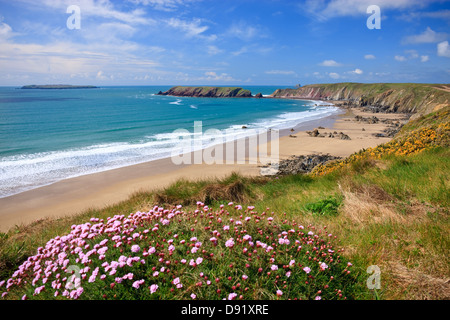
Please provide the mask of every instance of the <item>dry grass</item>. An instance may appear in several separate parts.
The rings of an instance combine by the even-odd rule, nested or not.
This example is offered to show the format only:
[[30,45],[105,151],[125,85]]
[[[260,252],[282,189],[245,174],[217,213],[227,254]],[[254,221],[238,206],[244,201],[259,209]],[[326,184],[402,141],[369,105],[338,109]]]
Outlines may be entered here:
[[358,224],[365,224],[371,222],[379,223],[387,221],[394,222],[404,222],[406,218],[396,212],[394,200],[391,196],[378,186],[374,185],[370,185],[354,186],[352,182],[347,182],[339,184],[340,191],[344,197],[343,204],[341,208],[341,213],[352,221]]
[[398,294],[398,298],[420,300],[434,300],[439,299],[446,300],[450,300],[450,278],[437,278],[417,270],[409,268],[397,262],[387,264],[388,271],[391,275],[391,285],[394,285]]

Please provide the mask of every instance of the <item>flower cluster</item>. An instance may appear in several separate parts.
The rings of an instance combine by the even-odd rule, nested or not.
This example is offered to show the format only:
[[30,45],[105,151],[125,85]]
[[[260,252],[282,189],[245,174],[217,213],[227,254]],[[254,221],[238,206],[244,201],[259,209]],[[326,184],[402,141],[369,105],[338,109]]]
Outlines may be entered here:
[[379,159],[384,156],[389,155],[394,155],[401,156],[419,153],[419,152],[439,146],[450,146],[450,123],[446,122],[437,126],[429,126],[412,131],[407,136],[392,140],[388,143],[382,144],[376,147],[363,150],[357,153],[352,154],[346,159],[335,161],[322,165],[317,166],[312,172],[312,175],[321,176],[332,172],[341,168],[347,167],[359,160],[370,158]]
[[95,218],[84,224],[73,225],[69,234],[52,239],[43,247],[38,248],[37,254],[28,258],[9,279],[0,282],[4,298],[41,299],[243,299],[347,299],[346,287],[354,285],[356,280],[351,272],[351,263],[345,262],[341,256],[342,249],[335,249],[332,244],[336,237],[327,232],[326,228],[319,230],[312,226],[303,226],[294,221],[278,220],[275,214],[267,209],[259,214],[252,205],[245,209],[232,203],[214,210],[199,202],[195,211],[183,211],[180,205],[169,209],[156,206],[148,212],[136,212],[127,216],[117,215],[106,220]]

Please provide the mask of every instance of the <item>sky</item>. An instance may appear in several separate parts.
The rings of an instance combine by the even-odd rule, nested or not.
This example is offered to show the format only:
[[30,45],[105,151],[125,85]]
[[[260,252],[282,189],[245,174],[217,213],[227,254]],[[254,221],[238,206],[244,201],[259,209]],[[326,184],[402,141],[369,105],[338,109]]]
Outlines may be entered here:
[[17,86],[29,84],[64,84],[110,86],[121,85],[278,85],[289,86],[319,83],[354,82],[372,83],[387,82],[450,83],[450,0],[172,0],[39,0],[0,0],[0,86]]

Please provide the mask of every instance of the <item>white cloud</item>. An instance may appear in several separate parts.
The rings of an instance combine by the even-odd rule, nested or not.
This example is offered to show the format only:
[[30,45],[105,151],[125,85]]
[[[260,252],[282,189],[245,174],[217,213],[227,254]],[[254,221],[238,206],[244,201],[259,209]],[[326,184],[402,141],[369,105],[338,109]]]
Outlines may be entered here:
[[228,29],[227,33],[229,36],[236,37],[242,40],[247,41],[251,40],[258,36],[262,36],[261,35],[258,31],[259,27],[248,25],[245,21],[241,21],[237,23],[233,23],[229,29]]
[[201,78],[199,79],[204,79],[210,81],[228,81],[226,82],[232,81],[236,81],[235,79],[226,73],[221,73],[219,76],[216,72],[208,71],[210,72],[205,72],[205,74],[206,78]]
[[223,52],[224,51],[218,48],[218,47],[213,45],[209,45],[208,47],[207,45],[207,51],[209,55],[215,55]]
[[340,77],[340,75],[336,73],[330,73],[328,74],[330,78],[335,79],[339,79]]
[[4,23],[0,23],[0,39],[4,39],[9,38],[12,34],[12,29],[8,24]]
[[401,62],[406,61],[406,57],[398,55],[397,55],[393,58],[396,58],[394,59]]
[[186,6],[193,2],[202,1],[200,0],[128,0],[131,2],[137,4],[147,5],[151,6],[155,9],[165,11],[173,11],[177,9],[178,7],[182,6]]
[[437,54],[438,56],[450,58],[450,46],[448,41],[446,41],[439,43],[437,46]]
[[445,40],[449,35],[446,33],[440,33],[433,31],[430,27],[426,27],[428,28],[422,33],[417,35],[409,36],[403,39],[402,43],[405,44],[410,44],[429,43],[436,43]]
[[277,70],[272,70],[264,72],[267,74],[276,75],[290,75],[297,76],[297,74],[293,71]]
[[405,50],[405,53],[408,54],[408,58],[411,59],[415,59],[419,57],[419,55],[416,50]]
[[319,64],[320,66],[331,67],[337,67],[343,65],[333,60],[324,60],[323,62]]
[[368,60],[376,59],[377,58],[373,55],[371,54],[367,54],[363,57]]
[[[305,10],[317,19],[321,21],[325,21],[331,18],[342,16],[350,16],[367,15],[366,11],[369,6],[375,4],[381,8],[382,12],[385,10],[398,10],[409,9],[417,7],[424,7],[425,1],[421,0],[378,0],[374,2],[373,0],[333,0],[329,1],[319,0],[308,0],[300,5],[302,10]],[[429,0],[425,3],[437,2],[440,0]]]
[[354,74],[360,75],[363,74],[363,70],[357,68],[354,70],[349,72],[349,73]]
[[202,19],[195,18],[191,21],[186,21],[176,18],[172,18],[166,21],[168,26],[178,29],[182,30],[188,37],[196,37],[203,38],[209,40],[214,40],[218,37],[215,35],[211,35],[207,36],[202,34],[210,28],[202,24]]
[[429,56],[427,55],[422,55],[421,58],[421,62],[427,62],[429,60]]
[[412,21],[416,21],[419,19],[423,18],[442,19],[450,19],[450,10],[446,9],[448,10],[433,11],[425,12],[408,12],[403,14],[398,18],[409,22]]
[[98,1],[94,0],[82,0],[78,1],[68,0],[42,0],[38,2],[33,0],[20,0],[21,2],[28,3],[30,8],[37,6],[42,6],[56,10],[66,10],[69,5],[78,5],[81,11],[82,17],[89,16],[100,17],[108,19],[113,19],[132,24],[139,24],[146,25],[154,23],[154,20],[145,16],[145,11],[141,9],[137,9],[130,11],[121,11],[115,8],[114,4],[108,0],[102,0]]

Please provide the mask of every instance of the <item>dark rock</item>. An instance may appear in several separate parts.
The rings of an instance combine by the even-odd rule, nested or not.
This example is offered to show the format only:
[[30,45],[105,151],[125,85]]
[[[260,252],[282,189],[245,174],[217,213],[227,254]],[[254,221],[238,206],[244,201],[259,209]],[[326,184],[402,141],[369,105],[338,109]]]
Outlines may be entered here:
[[338,136],[339,139],[344,140],[351,140],[351,138],[347,135],[342,132],[340,132]]
[[278,174],[285,175],[311,172],[317,165],[323,164],[329,161],[340,159],[342,158],[338,157],[332,156],[328,154],[326,155],[318,155],[298,156],[294,156],[290,159],[282,160],[280,161],[278,170]]
[[263,95],[261,93],[257,93],[255,96],[255,98],[263,98]]

